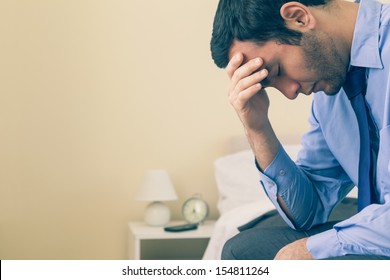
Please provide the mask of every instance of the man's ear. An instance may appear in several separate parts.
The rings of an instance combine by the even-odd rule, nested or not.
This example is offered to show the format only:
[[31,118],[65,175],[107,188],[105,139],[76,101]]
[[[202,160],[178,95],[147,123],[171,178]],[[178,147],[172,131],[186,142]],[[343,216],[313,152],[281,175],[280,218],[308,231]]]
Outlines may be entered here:
[[294,30],[302,32],[307,31],[310,29],[314,29],[316,22],[308,7],[298,2],[286,2],[280,9],[280,15],[284,20],[288,28]]

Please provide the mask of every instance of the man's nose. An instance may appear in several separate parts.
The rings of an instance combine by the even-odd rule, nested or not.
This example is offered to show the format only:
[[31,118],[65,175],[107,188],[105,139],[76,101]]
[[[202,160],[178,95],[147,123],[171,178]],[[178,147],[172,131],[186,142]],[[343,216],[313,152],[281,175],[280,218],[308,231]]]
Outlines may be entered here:
[[299,83],[293,80],[286,78],[282,78],[281,80],[280,78],[275,88],[276,88],[281,92],[288,98],[291,99],[295,99],[299,93],[299,91],[301,87]]

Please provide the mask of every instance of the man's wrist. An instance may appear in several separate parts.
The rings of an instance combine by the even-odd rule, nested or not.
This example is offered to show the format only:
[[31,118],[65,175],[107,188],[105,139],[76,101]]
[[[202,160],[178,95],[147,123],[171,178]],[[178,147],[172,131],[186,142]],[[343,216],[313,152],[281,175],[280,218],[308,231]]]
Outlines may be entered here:
[[246,136],[255,156],[257,168],[260,170],[265,170],[270,163],[272,162],[278,151],[280,143],[275,134],[271,126],[269,125],[260,131],[254,130],[246,130]]

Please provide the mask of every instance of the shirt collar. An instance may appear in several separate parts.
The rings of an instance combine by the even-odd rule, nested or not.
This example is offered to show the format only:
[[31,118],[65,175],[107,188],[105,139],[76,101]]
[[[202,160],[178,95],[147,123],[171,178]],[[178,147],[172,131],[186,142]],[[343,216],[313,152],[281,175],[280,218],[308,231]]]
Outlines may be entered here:
[[382,62],[380,57],[379,48],[379,32],[380,20],[382,4],[371,0],[361,0],[356,23],[354,33],[351,51],[351,65],[372,68],[383,68]]

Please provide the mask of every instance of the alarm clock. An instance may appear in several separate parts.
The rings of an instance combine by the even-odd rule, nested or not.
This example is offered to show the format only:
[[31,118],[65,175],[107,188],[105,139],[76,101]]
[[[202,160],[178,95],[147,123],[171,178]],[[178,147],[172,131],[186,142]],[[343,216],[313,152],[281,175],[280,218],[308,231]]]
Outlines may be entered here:
[[209,209],[208,205],[206,201],[202,199],[200,195],[194,195],[194,196],[190,198],[185,201],[182,207],[182,214],[184,218],[188,223],[193,224],[197,224],[201,223],[207,218],[209,213]]

